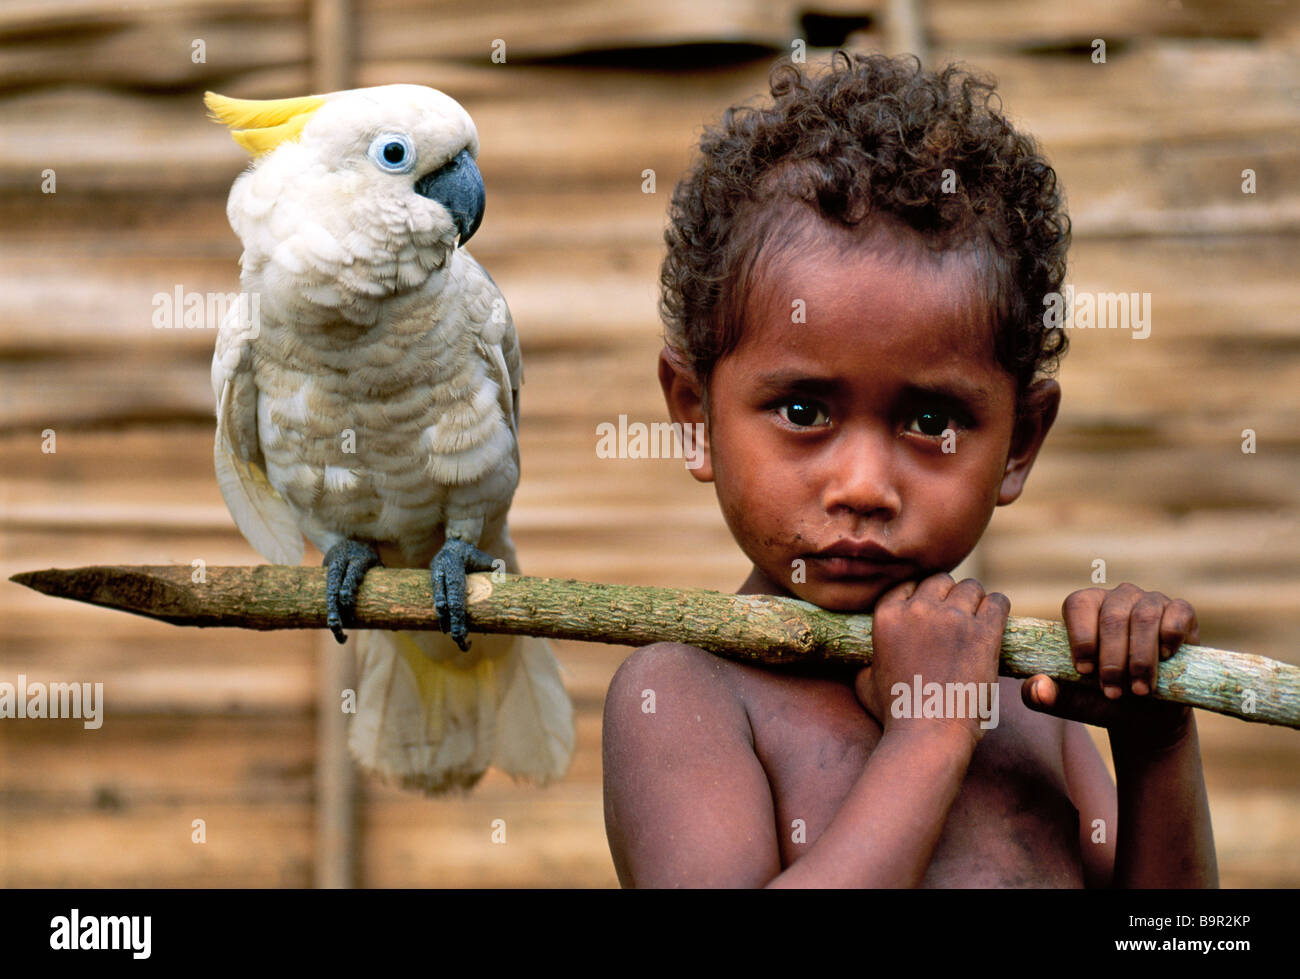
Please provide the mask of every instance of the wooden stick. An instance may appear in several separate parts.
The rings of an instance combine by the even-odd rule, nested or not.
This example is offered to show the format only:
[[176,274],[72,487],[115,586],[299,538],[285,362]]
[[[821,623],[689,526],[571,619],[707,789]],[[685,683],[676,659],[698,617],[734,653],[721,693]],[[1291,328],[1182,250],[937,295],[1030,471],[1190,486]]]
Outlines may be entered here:
[[[869,665],[872,657],[871,616],[833,613],[801,601],[773,596],[732,595],[704,590],[642,587],[498,574],[470,574],[467,607],[472,631],[534,635],[636,646],[659,641],[683,642],[731,659],[774,667],[817,660]],[[19,573],[10,579],[42,592],[153,617],[176,625],[257,629],[325,628],[325,570],[321,568],[266,565],[245,567],[209,567],[200,572],[188,566],[100,566]],[[1300,668],[1258,656],[1186,644],[1159,667],[1154,697],[1248,720],[1300,728]],[[428,573],[422,570],[376,568],[367,573],[358,596],[354,628],[438,630]],[[1033,618],[1011,617],[1004,635],[999,673],[1020,678],[1043,673],[1063,683],[1096,685],[1074,670],[1063,624]]]

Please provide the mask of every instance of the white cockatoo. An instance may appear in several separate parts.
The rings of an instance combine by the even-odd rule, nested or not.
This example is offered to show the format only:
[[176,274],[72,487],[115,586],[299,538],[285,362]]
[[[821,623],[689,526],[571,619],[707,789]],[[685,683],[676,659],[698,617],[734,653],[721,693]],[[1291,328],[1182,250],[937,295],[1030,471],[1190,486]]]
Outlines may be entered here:
[[544,783],[565,773],[573,747],[573,716],[554,655],[542,639],[485,635],[466,646],[466,571],[519,570],[505,520],[520,473],[517,432],[521,358],[514,326],[499,289],[463,246],[479,225],[485,207],[475,124],[456,100],[428,87],[399,84],[279,100],[242,100],[206,93],[207,108],[255,158],[233,184],[226,213],[241,243],[243,303],[234,305],[219,331],[211,375],[218,408],[214,463],[221,491],[240,531],[269,563],[299,564],[305,535],[326,556],[329,626],[341,643],[365,572],[375,565],[430,568],[441,632],[366,631],[358,634],[359,687],[349,743],[360,765],[430,793],[473,785],[490,764],[517,777]]

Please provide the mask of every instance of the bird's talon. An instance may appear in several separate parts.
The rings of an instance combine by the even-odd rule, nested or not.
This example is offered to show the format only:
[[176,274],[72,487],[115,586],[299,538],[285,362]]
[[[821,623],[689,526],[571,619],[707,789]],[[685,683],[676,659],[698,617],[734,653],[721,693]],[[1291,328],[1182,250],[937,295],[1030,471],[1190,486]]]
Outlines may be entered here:
[[467,572],[492,570],[494,561],[493,557],[462,540],[451,538],[446,541],[431,563],[435,609],[441,630],[452,638],[463,652],[469,650],[466,603],[467,593]]
[[327,569],[326,597],[327,613],[327,625],[339,644],[346,642],[346,635],[343,630],[344,618],[351,619],[355,614],[355,606],[360,584],[369,569],[381,563],[377,553],[372,547],[356,541],[346,540],[331,547],[322,562]]

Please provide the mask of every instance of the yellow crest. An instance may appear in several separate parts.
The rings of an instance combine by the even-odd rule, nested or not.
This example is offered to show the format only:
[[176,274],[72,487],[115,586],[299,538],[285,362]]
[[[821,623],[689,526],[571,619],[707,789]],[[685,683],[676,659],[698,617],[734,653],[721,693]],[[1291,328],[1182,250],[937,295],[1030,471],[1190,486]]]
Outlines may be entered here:
[[297,138],[308,120],[326,101],[325,96],[315,95],[275,100],[250,100],[229,98],[210,91],[205,93],[204,100],[212,119],[229,127],[235,140],[254,156],[260,156],[274,149],[286,140]]

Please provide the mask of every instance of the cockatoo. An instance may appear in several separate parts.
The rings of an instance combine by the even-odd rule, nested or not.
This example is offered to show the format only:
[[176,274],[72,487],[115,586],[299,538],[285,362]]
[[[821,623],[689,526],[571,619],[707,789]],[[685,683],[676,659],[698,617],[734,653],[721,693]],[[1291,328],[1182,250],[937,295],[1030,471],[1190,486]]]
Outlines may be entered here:
[[241,289],[258,302],[233,305],[218,334],[211,376],[218,409],[214,464],[224,499],[242,535],[271,563],[299,564],[305,536],[326,556],[328,623],[341,643],[365,572],[375,565],[429,568],[442,632],[367,631],[358,633],[359,689],[348,743],[361,765],[431,794],[474,784],[491,764],[518,778],[544,783],[565,773],[573,747],[573,716],[556,661],[544,639],[486,635],[466,644],[466,572],[518,568],[506,517],[519,476],[518,421],[521,356],[514,326],[499,289],[463,246],[479,226],[485,202],[474,121],[452,97],[420,85],[388,85],[280,100],[242,100],[206,93],[207,108],[255,158],[233,183],[226,214],[243,245]]

